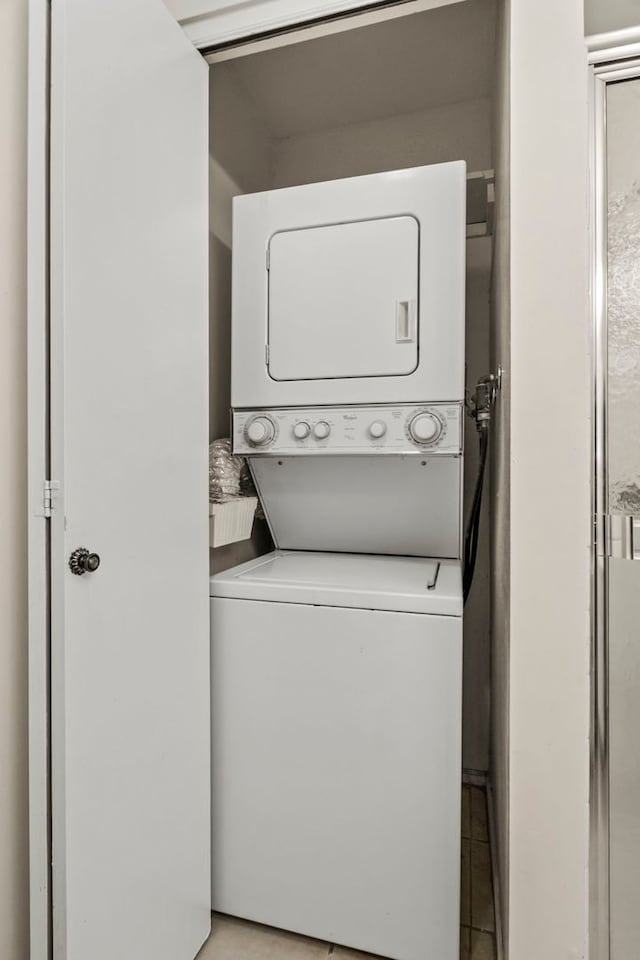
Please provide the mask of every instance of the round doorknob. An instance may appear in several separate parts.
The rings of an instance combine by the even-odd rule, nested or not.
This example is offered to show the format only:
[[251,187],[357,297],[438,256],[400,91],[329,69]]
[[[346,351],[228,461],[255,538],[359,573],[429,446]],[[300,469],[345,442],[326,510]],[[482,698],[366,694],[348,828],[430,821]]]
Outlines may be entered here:
[[82,575],[88,572],[95,572],[101,564],[100,556],[96,553],[90,552],[87,548],[81,547],[72,552],[69,559],[69,567],[72,573],[76,575]]

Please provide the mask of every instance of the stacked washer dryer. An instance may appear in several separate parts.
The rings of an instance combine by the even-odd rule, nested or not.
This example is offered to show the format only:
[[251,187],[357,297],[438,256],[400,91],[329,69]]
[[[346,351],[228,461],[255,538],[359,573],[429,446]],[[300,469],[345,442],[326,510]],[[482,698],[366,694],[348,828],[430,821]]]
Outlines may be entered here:
[[216,910],[400,960],[457,960],[459,911],[462,640],[461,528],[463,446],[466,169],[462,161],[243,196],[234,200],[232,385],[233,451],[248,458],[277,550],[212,578],[213,906]]

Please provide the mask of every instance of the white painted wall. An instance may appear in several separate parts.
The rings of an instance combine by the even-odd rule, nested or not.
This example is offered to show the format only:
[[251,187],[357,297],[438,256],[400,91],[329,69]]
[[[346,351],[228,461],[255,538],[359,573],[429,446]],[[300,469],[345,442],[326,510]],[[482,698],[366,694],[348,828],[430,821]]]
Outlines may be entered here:
[[511,0],[511,87],[510,91],[511,161],[510,532],[509,795],[509,956],[514,960],[577,960],[586,956],[587,940],[590,516],[590,375],[588,306],[587,137],[587,91],[582,0]]
[[232,199],[235,195],[267,188],[271,180],[272,163],[271,144],[268,132],[258,115],[228,71],[212,68],[210,80],[210,368],[211,379],[210,400],[210,439],[229,435],[230,384],[231,293]]
[[640,26],[640,5],[637,0],[584,0],[585,35],[597,34],[632,27]]
[[416,113],[403,114],[363,123],[356,123],[293,137],[274,140],[272,183],[275,187],[335,178],[457,159],[466,159],[470,171],[489,168],[491,164],[491,147],[492,109],[489,98],[441,106]]
[[2,585],[0,605],[0,957],[4,960],[25,960],[28,956],[27,724],[26,467],[26,188],[27,0],[4,0],[0,5],[0,61],[3,67],[0,88],[0,289],[0,581]]
[[272,174],[270,134],[256,109],[230,71],[223,67],[210,69],[210,153],[231,178],[246,192],[256,191],[264,188]]
[[[231,312],[232,222],[232,200],[235,195],[267,188],[270,183],[272,168],[271,139],[259,116],[229,72],[212,68],[210,80],[210,321],[210,440],[230,435]],[[255,523],[252,539],[209,551],[211,573],[219,572],[263,553],[271,547],[271,540],[263,523]]]

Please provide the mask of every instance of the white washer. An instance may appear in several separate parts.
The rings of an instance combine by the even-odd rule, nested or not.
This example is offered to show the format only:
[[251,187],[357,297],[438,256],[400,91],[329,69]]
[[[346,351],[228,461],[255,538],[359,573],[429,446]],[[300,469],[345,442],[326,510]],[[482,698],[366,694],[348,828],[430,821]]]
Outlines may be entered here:
[[213,909],[400,960],[457,960],[459,931],[462,620],[461,578],[459,561],[277,551],[211,579],[213,795]]

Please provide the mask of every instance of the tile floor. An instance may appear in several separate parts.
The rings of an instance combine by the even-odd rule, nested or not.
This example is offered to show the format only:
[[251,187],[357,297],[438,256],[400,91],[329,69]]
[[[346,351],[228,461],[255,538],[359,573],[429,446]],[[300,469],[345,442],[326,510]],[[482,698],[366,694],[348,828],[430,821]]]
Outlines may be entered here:
[[495,921],[486,797],[485,789],[475,786],[464,785],[462,797],[462,852],[461,875],[461,943],[460,960],[496,960],[495,936]]
[[[461,922],[461,960],[495,960],[495,929],[486,801],[485,791],[478,787],[465,785],[463,789],[462,817]],[[230,917],[215,915],[213,921],[213,932],[196,960],[328,960],[382,960],[371,955]]]

